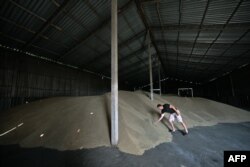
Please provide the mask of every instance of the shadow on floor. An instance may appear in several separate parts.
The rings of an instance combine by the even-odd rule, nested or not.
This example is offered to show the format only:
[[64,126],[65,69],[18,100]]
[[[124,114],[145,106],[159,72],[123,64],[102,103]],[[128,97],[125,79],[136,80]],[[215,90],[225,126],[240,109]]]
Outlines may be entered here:
[[117,166],[122,167],[126,166],[131,167],[131,166],[156,167],[164,166],[177,167],[212,167],[223,166],[223,150],[250,150],[250,122],[246,123],[230,124],[220,124],[208,127],[197,127],[190,129],[190,135],[184,136],[179,132],[175,132],[173,135],[173,141],[168,143],[163,143],[152,149],[146,151],[142,156],[138,156],[124,153],[113,147],[102,147],[91,149],[86,149],[71,151],[59,151],[51,149],[39,147],[37,148],[22,148],[17,145],[0,146],[0,166],[4,167],[7,166],[43,167],[70,167],[68,166],[77,167],[99,167],[103,166],[108,167],[115,167]]

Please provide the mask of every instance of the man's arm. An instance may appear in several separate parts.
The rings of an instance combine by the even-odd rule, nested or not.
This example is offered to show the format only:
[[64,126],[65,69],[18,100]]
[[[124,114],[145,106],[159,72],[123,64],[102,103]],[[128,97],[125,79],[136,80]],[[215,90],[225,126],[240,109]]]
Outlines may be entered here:
[[176,109],[173,105],[170,105],[170,109],[171,108],[178,114],[176,115],[180,115],[180,111]]
[[161,121],[163,118],[165,114],[164,112],[162,115],[161,113],[161,117],[156,121],[156,123]]

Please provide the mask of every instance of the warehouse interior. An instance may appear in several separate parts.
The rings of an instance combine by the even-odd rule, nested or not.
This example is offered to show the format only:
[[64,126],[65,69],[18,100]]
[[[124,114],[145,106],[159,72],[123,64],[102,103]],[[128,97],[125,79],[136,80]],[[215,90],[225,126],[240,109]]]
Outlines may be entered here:
[[[223,166],[223,150],[250,150],[250,46],[250,1],[246,0],[93,0],[6,0],[0,2],[0,116],[0,146],[1,158],[0,162],[3,166],[20,164],[22,166],[166,166],[166,165],[183,167],[194,166]],[[179,132],[170,133],[167,120],[155,125],[154,121],[159,117],[156,107],[158,103],[169,103],[179,108],[190,130],[189,135],[183,136],[181,126]],[[177,90],[181,88],[192,88],[193,97],[189,94],[181,95]],[[113,131],[120,138],[113,144]]]

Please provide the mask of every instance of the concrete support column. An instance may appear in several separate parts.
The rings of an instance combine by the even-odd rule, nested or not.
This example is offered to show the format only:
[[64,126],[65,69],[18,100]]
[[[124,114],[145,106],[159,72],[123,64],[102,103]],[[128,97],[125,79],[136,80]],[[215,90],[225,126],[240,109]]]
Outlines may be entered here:
[[150,99],[153,100],[153,82],[152,69],[152,65],[151,52],[150,41],[149,30],[148,33],[148,50],[149,64],[149,70],[150,84]]
[[160,61],[158,61],[158,70],[159,84],[159,88],[160,90],[159,93],[161,97],[161,80],[160,67]]
[[111,143],[113,146],[118,144],[119,133],[118,128],[118,53],[117,26],[117,0],[112,0],[111,15]]

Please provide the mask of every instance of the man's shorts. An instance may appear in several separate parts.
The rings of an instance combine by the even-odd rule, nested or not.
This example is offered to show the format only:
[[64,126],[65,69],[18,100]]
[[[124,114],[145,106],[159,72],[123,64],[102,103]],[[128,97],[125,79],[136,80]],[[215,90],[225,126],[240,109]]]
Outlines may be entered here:
[[169,116],[169,121],[171,122],[175,121],[176,118],[178,122],[183,122],[181,115],[178,115],[175,113],[171,114]]

